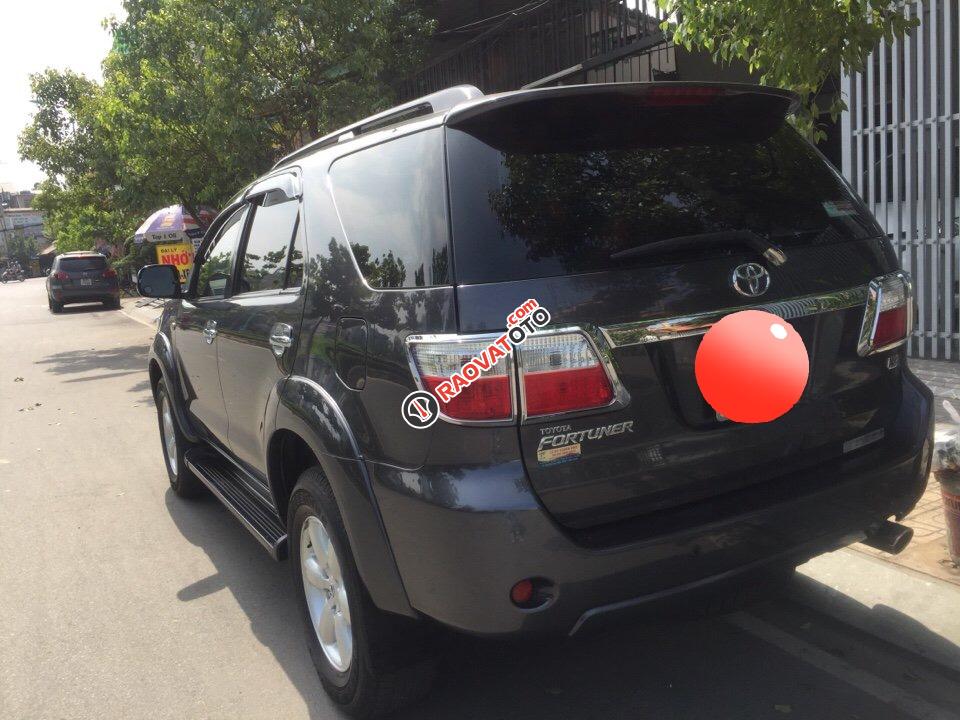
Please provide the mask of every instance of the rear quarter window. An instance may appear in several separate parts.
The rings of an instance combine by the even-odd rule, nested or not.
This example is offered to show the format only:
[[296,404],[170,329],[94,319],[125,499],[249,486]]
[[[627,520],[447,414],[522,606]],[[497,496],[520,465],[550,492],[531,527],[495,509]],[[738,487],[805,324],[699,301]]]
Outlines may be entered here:
[[330,174],[334,198],[348,242],[364,278],[373,288],[398,288],[442,285],[449,283],[449,259],[442,129],[434,128],[376,145],[338,159],[331,167]]

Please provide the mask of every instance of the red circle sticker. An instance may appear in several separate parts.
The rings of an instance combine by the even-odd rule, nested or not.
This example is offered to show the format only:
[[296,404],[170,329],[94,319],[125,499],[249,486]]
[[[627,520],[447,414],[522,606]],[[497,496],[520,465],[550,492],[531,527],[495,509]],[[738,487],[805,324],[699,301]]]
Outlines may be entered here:
[[747,310],[725,316],[706,333],[696,354],[695,373],[699,388],[709,405],[719,414],[731,420],[743,423],[760,423],[774,420],[789,411],[801,397],[807,382],[809,371],[809,357],[802,338],[789,323],[775,315],[763,311]]

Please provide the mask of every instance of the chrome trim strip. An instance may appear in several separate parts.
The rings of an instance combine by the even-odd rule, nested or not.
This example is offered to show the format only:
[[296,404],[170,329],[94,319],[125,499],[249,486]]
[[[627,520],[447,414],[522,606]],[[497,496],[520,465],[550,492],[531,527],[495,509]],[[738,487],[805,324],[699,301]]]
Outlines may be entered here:
[[705,334],[710,328],[725,316],[744,310],[759,310],[769,312],[787,320],[865,305],[868,298],[868,286],[864,285],[834,292],[803,296],[785,300],[738,307],[729,307],[718,310],[682,316],[619,324],[600,327],[599,331],[612,348],[623,347],[666,341]]

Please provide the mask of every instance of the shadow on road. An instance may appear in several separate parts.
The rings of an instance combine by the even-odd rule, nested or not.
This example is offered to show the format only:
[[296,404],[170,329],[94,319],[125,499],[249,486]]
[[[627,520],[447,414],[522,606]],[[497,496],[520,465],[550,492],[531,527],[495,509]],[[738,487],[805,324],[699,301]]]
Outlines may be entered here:
[[71,382],[90,381],[125,374],[142,373],[146,375],[148,348],[143,344],[109,348],[93,348],[56,353],[36,362],[36,364],[44,366],[47,371],[57,375],[79,374],[94,371],[101,371],[98,375],[72,379]]
[[[424,702],[394,717],[404,720],[572,718],[579,720],[621,718],[802,718],[902,718],[911,716],[878,693],[834,672],[827,673],[800,653],[787,652],[721,617],[705,619],[623,617],[614,627],[561,641],[527,640],[507,643],[452,636],[443,655],[442,674],[435,691]],[[165,504],[183,536],[206,552],[217,572],[177,592],[184,603],[227,588],[247,615],[257,638],[269,649],[309,706],[311,719],[340,717],[323,693],[307,653],[287,563],[275,564],[254,540],[212,496],[195,502],[183,501],[168,491]],[[855,615],[857,627],[878,630],[861,638],[831,626],[831,620],[788,599],[797,583],[805,585],[804,592],[825,587],[805,577],[788,587],[783,597],[761,600],[750,612],[799,634],[810,628],[819,629],[829,657],[844,657],[846,642],[890,654],[880,640],[869,640],[892,626],[911,638],[913,654],[929,648],[959,654],[959,649],[911,618],[887,607],[868,608],[850,599],[846,611]],[[905,651],[905,657],[896,656],[893,682],[896,689],[915,681],[917,693],[924,691],[920,680],[930,662]],[[960,673],[948,674],[960,689]]]
[[190,501],[180,499],[168,489],[165,496],[166,506],[173,520],[186,539],[206,552],[216,569],[214,574],[177,591],[178,600],[189,602],[227,588],[250,619],[252,630],[260,642],[270,650],[308,706],[311,718],[329,720],[337,716],[323,692],[303,641],[300,613],[290,588],[289,564],[274,562],[256,541],[215,498],[209,495]]

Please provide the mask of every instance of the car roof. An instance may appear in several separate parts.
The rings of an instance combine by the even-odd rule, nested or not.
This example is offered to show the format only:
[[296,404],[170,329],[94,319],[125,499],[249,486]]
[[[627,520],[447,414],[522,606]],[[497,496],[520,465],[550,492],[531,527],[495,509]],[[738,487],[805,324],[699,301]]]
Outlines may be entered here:
[[795,109],[800,99],[792,92],[767,86],[745,83],[668,81],[598,83],[540,88],[528,88],[486,95],[474,86],[460,85],[421,97],[360,120],[325,135],[282,158],[267,172],[246,185],[232,198],[210,226],[219,226],[246,196],[250,189],[267,178],[304,167],[331,163],[335,159],[386,140],[441,125],[455,125],[503,107],[558,97],[580,96],[594,99],[606,93],[638,93],[675,89],[680,92],[695,87],[710,87],[726,94],[755,94],[777,97],[788,102],[790,112]]
[[786,90],[750,83],[670,81],[598,83],[538,88],[528,88],[485,95],[475,87],[467,85],[453,87],[403,104],[339,129],[312,142],[282,158],[265,177],[329,148],[341,148],[337,155],[347,154],[360,147],[375,143],[365,142],[371,136],[383,138],[384,133],[395,133],[398,129],[415,125],[417,130],[438,124],[456,125],[467,120],[503,107],[553,98],[577,96],[589,99],[612,93],[642,94],[652,92],[674,92],[681,94],[695,88],[710,88],[727,95],[742,94],[761,95],[780,98],[788,102],[790,111],[794,110],[799,100],[796,94]]

